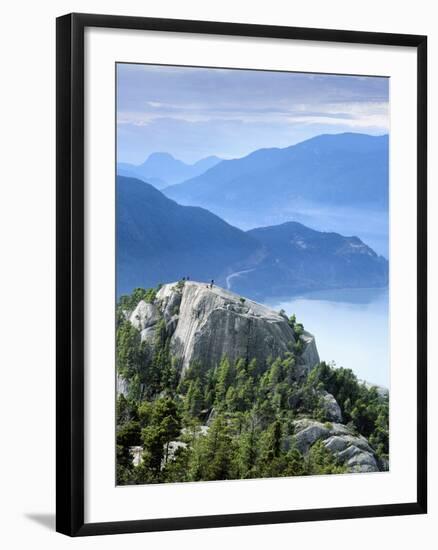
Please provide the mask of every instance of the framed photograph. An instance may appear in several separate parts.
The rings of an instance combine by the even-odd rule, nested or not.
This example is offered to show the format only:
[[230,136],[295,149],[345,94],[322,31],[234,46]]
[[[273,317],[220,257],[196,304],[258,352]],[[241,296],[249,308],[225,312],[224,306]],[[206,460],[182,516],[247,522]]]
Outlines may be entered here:
[[57,19],[57,531],[74,536],[427,513],[426,399],[426,36],[70,13]]

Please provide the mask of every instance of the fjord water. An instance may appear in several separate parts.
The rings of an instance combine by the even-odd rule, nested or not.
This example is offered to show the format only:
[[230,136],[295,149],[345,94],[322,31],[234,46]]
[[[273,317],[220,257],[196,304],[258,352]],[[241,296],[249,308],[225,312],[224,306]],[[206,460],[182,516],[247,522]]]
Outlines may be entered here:
[[341,289],[314,292],[288,299],[269,299],[265,304],[277,310],[284,309],[288,315],[296,314],[297,321],[302,322],[307,330],[315,335],[320,359],[327,362],[333,361],[340,367],[351,368],[360,379],[389,388],[389,322],[388,289]]

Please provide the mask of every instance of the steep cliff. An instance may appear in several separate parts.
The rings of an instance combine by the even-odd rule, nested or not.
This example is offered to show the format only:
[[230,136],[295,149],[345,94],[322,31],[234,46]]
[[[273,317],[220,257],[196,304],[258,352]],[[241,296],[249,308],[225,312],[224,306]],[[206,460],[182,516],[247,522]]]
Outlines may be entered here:
[[[280,356],[293,349],[296,338],[286,316],[253,301],[245,299],[231,292],[216,286],[204,283],[186,281],[183,285],[175,283],[164,285],[159,291],[153,304],[140,301],[130,317],[130,321],[141,333],[142,340],[153,345],[155,326],[163,318],[165,322],[172,356],[176,358],[183,374],[192,363],[199,363],[206,369],[216,367],[225,355],[232,362],[243,357],[247,362],[256,358],[258,365],[264,365],[269,357],[274,358]],[[314,338],[310,333],[304,332],[300,337],[303,343],[303,348],[299,361],[302,368],[308,371],[320,361]]]

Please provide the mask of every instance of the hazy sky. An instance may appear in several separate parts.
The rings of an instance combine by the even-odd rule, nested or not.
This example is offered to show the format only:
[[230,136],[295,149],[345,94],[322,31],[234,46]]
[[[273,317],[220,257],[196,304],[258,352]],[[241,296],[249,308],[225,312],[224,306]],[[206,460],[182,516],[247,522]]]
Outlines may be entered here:
[[261,147],[285,147],[321,133],[357,132],[380,134],[389,132],[389,80],[385,78],[239,70],[233,70],[145,65],[117,64],[117,123],[118,161],[139,164],[152,152],[167,152],[186,162],[194,162],[211,154],[225,158],[241,157]]

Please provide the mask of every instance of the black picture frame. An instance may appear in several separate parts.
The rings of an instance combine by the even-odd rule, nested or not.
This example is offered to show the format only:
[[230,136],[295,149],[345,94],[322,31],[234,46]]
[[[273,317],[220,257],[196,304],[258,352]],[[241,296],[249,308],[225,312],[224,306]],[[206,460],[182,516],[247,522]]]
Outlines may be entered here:
[[[77,536],[251,525],[414,514],[424,514],[427,510],[427,300],[427,201],[426,179],[427,151],[427,36],[244,24],[73,13],[57,18],[57,100],[56,104],[57,130],[57,268],[57,357],[56,385],[57,397],[56,459],[57,467],[56,530],[70,536]],[[418,234],[417,251],[418,299],[417,329],[417,497],[415,502],[392,504],[301,510],[153,519],[98,523],[84,523],[84,248],[84,31],[86,27],[98,27],[253,37],[265,37],[281,39],[413,47],[417,53],[417,224]]]

